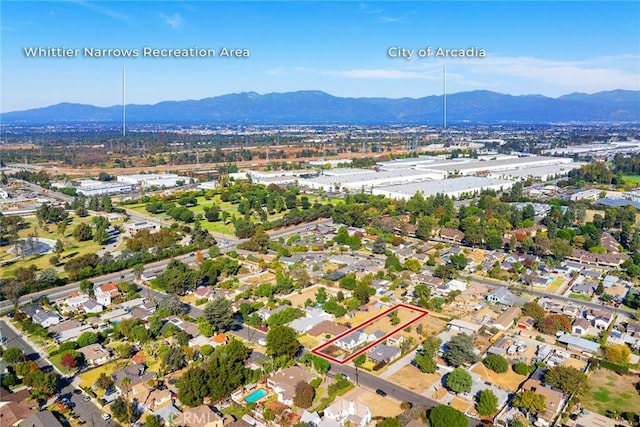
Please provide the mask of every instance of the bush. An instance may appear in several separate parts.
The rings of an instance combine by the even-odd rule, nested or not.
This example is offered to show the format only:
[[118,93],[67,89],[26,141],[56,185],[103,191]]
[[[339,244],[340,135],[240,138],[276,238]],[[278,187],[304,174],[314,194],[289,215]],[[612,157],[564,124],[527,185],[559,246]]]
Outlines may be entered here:
[[483,364],[488,368],[492,370],[497,373],[505,373],[509,369],[509,365],[507,361],[504,357],[495,354],[491,354],[483,360]]
[[531,373],[532,367],[522,362],[517,362],[513,367],[514,372],[518,373],[520,375],[527,376]]
[[321,384],[322,380],[321,378],[316,378],[318,377],[314,378],[308,383],[315,389],[317,389],[320,384]]

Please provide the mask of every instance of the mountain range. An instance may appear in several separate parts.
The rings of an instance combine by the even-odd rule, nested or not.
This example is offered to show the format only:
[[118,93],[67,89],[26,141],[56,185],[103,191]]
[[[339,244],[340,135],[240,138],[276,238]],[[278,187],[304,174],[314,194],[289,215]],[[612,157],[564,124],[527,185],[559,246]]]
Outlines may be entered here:
[[[346,98],[333,96],[321,91],[298,91],[296,92],[258,94],[254,92],[235,93],[198,100],[166,101],[151,105],[126,105],[127,123],[199,124],[441,124],[443,119],[443,96],[430,96],[419,98]],[[451,124],[470,124],[586,122],[640,122],[640,91],[616,90],[591,94],[575,93],[554,98],[538,95],[524,95],[516,96],[481,90],[446,95],[447,122]],[[122,119],[122,106],[100,107],[85,104],[61,103],[52,106],[0,114],[0,121],[5,125],[65,124],[95,122],[102,123],[120,123]]]

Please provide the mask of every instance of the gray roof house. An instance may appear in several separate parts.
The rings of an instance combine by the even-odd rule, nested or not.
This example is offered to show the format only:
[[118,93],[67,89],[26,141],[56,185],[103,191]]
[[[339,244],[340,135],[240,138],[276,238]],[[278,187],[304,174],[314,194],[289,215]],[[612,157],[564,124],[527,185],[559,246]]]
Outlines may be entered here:
[[32,305],[21,308],[22,312],[26,314],[33,322],[38,324],[45,328],[54,325],[58,324],[62,319],[58,314],[48,310],[46,310],[39,306],[35,305]]
[[400,356],[401,352],[400,348],[389,346],[385,344],[380,344],[373,347],[367,354],[368,358],[372,360],[377,363],[384,362],[389,362],[395,359]]
[[522,305],[527,302],[526,298],[516,296],[510,292],[508,288],[504,287],[496,287],[492,292],[488,294],[486,298],[490,302],[494,303],[498,303],[511,306],[514,305]]
[[32,415],[20,423],[20,427],[62,427],[62,425],[56,418],[49,410],[45,411],[39,412]]

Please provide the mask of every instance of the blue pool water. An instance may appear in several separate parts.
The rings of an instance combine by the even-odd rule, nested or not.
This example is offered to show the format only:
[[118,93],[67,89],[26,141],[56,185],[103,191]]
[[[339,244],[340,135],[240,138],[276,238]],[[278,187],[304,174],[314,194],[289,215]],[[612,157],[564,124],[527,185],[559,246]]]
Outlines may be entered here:
[[256,402],[268,394],[266,390],[261,388],[254,391],[250,394],[245,397],[244,401],[248,403],[254,403]]

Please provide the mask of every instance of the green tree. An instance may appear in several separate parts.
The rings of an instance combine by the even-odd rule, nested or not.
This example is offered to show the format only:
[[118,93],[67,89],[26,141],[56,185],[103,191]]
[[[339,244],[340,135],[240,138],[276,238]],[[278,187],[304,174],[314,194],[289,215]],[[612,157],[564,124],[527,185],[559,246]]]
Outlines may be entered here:
[[451,338],[451,339],[447,344],[447,349],[444,355],[445,360],[451,365],[455,366],[459,366],[477,361],[477,357],[474,351],[474,347],[473,338],[469,335],[461,333]]
[[460,411],[452,407],[443,405],[431,409],[429,413],[429,420],[432,427],[468,427],[469,425],[467,417]]
[[504,373],[508,371],[509,367],[508,361],[504,357],[495,354],[491,354],[483,360],[483,364],[488,368],[492,370],[497,373]]
[[123,423],[129,424],[132,420],[132,415],[134,411],[133,403],[128,402],[124,397],[120,396],[115,399],[111,405],[111,410],[115,418],[119,421]]
[[179,378],[176,384],[178,391],[178,399],[184,404],[191,407],[195,407],[201,405],[204,399],[210,392],[208,384],[209,376],[207,372],[198,366],[196,366],[189,369],[183,376]]
[[386,241],[383,236],[378,236],[372,245],[372,252],[375,254],[384,254],[386,251]]
[[76,341],[77,342],[79,347],[85,347],[89,345],[94,344],[98,342],[98,335],[95,333],[87,331],[88,332],[83,332],[78,338]]
[[484,389],[479,393],[478,400],[476,404],[476,409],[480,415],[489,415],[494,413],[497,411],[498,399],[494,393],[489,389]]
[[414,361],[419,369],[424,373],[435,373],[437,369],[437,365],[436,361],[433,356],[423,353],[417,353],[414,358]]
[[533,318],[536,324],[543,320],[547,314],[545,310],[540,305],[535,302],[528,302],[523,305],[522,310],[522,314],[529,317]]
[[163,366],[170,372],[178,370],[186,366],[186,359],[185,352],[179,347],[171,347],[162,354],[161,359]]
[[94,295],[94,284],[88,280],[85,279],[80,282],[80,291],[91,297]]
[[101,389],[103,390],[107,390],[114,386],[114,382],[111,376],[107,375],[105,372],[101,372],[99,376],[96,381],[96,386]]
[[2,353],[2,357],[5,363],[10,364],[8,365],[13,365],[20,362],[24,362],[25,360],[24,354],[22,350],[18,348],[8,348]]
[[587,375],[577,368],[559,365],[547,369],[544,378],[545,383],[571,394],[575,394],[582,390],[586,389],[588,386],[588,379]]
[[545,397],[531,390],[525,390],[516,394],[512,402],[512,405],[523,410],[527,413],[536,413],[543,410],[545,407]]
[[354,366],[355,365],[359,367],[363,365],[366,361],[366,355],[363,353],[353,359]]
[[388,417],[384,419],[378,422],[377,421],[376,427],[401,427],[400,421],[397,418],[393,417]]
[[297,339],[297,335],[294,329],[287,326],[281,325],[270,329],[266,336],[266,344],[267,354],[274,359],[275,359],[281,356],[285,356],[291,360],[298,351],[300,344]]
[[303,381],[301,381],[296,384],[294,397],[293,401],[295,405],[301,408],[309,408],[311,405],[315,396],[315,389],[309,384]]
[[91,228],[87,223],[82,223],[77,225],[72,233],[73,237],[79,242],[91,240],[93,233]]
[[457,393],[467,393],[471,391],[472,384],[473,382],[471,376],[465,369],[461,368],[455,368],[452,372],[447,375],[446,386],[451,390]]
[[151,414],[148,414],[145,418],[145,419],[144,423],[145,427],[161,427],[162,425],[160,418],[155,415]]
[[232,304],[229,300],[223,297],[220,297],[207,304],[204,310],[204,316],[209,323],[218,331],[229,331],[235,324],[233,309]]

